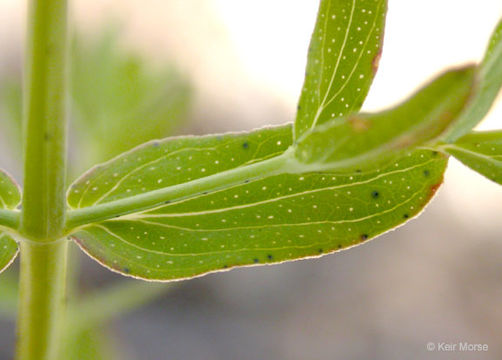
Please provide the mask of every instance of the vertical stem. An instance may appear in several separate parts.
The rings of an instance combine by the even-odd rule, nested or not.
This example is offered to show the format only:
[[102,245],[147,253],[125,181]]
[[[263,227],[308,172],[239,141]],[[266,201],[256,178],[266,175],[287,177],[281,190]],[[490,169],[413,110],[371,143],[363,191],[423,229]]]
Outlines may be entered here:
[[24,172],[23,213],[21,219],[21,229],[24,235],[37,241],[53,241],[59,237],[63,228],[65,212],[66,139],[67,54],[67,0],[30,0],[28,34],[25,69],[24,108],[24,155],[25,159]]
[[29,0],[29,11],[25,67],[24,106],[24,187],[20,231],[24,238],[20,243],[21,259],[20,292],[17,355],[17,360],[52,360],[57,358],[58,345],[64,307],[67,243],[61,239],[66,210],[65,189],[66,159],[66,107],[67,85],[67,0]]
[[53,360],[58,358],[61,335],[60,330],[63,325],[64,317],[65,288],[67,241],[63,239],[57,242],[41,243],[22,241],[20,245],[21,251],[20,298],[21,298],[18,317],[18,329],[17,360]]

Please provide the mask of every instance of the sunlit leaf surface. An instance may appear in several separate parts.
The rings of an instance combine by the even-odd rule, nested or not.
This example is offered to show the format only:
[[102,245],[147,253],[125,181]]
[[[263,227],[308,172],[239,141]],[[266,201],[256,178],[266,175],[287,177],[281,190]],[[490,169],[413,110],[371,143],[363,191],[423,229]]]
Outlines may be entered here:
[[[441,154],[424,150],[411,152],[385,168],[365,173],[328,173],[284,174],[259,179],[177,201],[144,212],[127,215],[78,228],[72,235],[85,251],[100,262],[121,273],[152,280],[171,280],[191,277],[236,266],[271,263],[324,254],[360,243],[396,226],[417,214],[430,199],[441,182],[446,160]],[[69,197],[72,207],[87,206],[124,197],[146,190],[145,186],[159,187],[186,181],[186,176],[202,176],[202,172],[210,174],[234,163],[245,164],[282,152],[291,142],[291,128],[287,126],[253,132],[249,135],[233,135],[184,138],[146,145],[83,177],[72,187]],[[186,154],[178,151],[178,141],[187,149]],[[169,149],[170,156],[160,156],[164,149]],[[202,162],[188,171],[192,161]],[[149,168],[160,166],[163,170]]]
[[474,67],[466,67],[444,73],[420,90],[408,100],[394,108],[376,114],[366,114],[362,113],[351,115],[347,118],[338,118],[317,127],[298,140],[296,147],[296,153],[299,160],[306,164],[311,164],[320,168],[327,167],[333,169],[347,169],[351,171],[360,171],[378,167],[398,156],[412,147],[438,138],[447,128],[453,124],[466,105],[473,92],[475,82]]
[[[10,176],[4,172],[0,170],[0,209],[14,209],[19,205],[21,198],[20,192],[18,186]],[[13,261],[17,254],[18,250],[17,244],[10,235],[5,232],[0,232],[0,272],[2,271]]]
[[194,180],[227,170],[254,163],[283,153],[291,143],[291,125],[286,126],[267,128],[249,133],[228,134],[213,136],[191,137],[182,137],[150,142],[109,162],[95,168],[74,183],[71,187],[68,194],[68,201],[71,208],[81,208],[130,197],[139,194]]
[[479,67],[479,84],[469,106],[458,120],[455,126],[450,129],[444,138],[448,142],[453,142],[460,137],[468,132],[482,120],[489,110],[494,102],[502,86],[502,19],[498,24],[491,38],[484,58]]
[[276,263],[321,255],[354,246],[400,225],[421,211],[441,184],[448,156],[433,150],[439,136],[455,122],[471,99],[476,78],[472,66],[445,73],[400,106],[378,114],[352,114],[360,107],[370,85],[378,61],[386,5],[386,1],[347,1],[323,0],[311,45],[305,85],[294,130],[289,125],[259,130],[250,133],[174,138],[148,143],[93,169],[74,183],[69,190],[68,232],[90,256],[117,272],[150,280],[172,280],[189,278],[234,267]]
[[320,7],[315,28],[310,45],[305,81],[299,103],[295,131],[295,138],[299,138],[309,129],[336,117],[340,117],[359,110],[365,98],[377,69],[381,51],[387,3],[385,0],[322,0]]
[[444,150],[459,160],[467,166],[485,176],[492,181],[502,184],[502,130],[497,131],[477,132],[471,133],[462,137],[453,144],[447,144],[443,146]]

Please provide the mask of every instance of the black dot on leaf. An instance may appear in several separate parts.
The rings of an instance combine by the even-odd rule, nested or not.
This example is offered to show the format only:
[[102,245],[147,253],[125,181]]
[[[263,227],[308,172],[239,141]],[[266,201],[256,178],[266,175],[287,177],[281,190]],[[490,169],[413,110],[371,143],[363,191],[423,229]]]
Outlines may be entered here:
[[341,249],[342,247],[342,245],[340,244],[338,244],[338,249]]
[[424,176],[427,177],[430,175],[429,169],[428,171],[427,169],[423,171]]
[[366,234],[362,234],[360,237],[362,241],[367,240],[368,239],[368,235]]
[[323,253],[323,249],[321,248],[319,248],[318,251],[319,253]]
[[244,142],[242,145],[242,146],[244,149],[248,149],[249,147],[249,143],[248,142]]
[[165,203],[163,204],[168,204],[172,201],[169,200],[167,200],[163,202]]
[[363,171],[360,169],[356,169],[356,173],[360,173]]
[[129,273],[130,272],[129,268],[125,268],[122,270],[126,273]]
[[271,260],[273,259],[273,256],[270,254],[268,254],[267,257],[270,261]]
[[379,197],[380,196],[379,192],[375,190],[376,191],[372,191],[371,195],[373,199],[374,198],[375,199]]
[[435,157],[439,154],[437,153],[439,152],[435,151],[431,154]]
[[254,263],[258,263],[259,261],[259,259],[258,258],[254,258],[253,261]]
[[223,265],[224,270],[225,269],[228,268],[228,265],[224,264],[226,265]]
[[409,215],[408,214],[404,214],[403,217],[405,219],[409,218]]

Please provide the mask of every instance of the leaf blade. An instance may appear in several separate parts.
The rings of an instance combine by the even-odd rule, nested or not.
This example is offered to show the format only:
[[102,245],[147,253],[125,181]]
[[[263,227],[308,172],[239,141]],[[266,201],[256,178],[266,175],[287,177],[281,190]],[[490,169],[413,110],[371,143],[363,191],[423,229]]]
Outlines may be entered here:
[[343,1],[339,0],[321,0],[317,20],[310,45],[305,80],[299,103],[295,127],[295,139],[301,137],[306,131],[332,118],[342,116],[359,110],[365,98],[377,69],[381,51],[387,4],[385,0],[368,1],[362,0]]
[[490,40],[485,56],[479,67],[479,83],[478,88],[468,106],[456,124],[445,134],[443,138],[445,142],[452,143],[459,138],[467,133],[483,119],[490,109],[502,87],[502,18],[495,29]]
[[67,197],[70,208],[76,209],[103,204],[199,179],[271,158],[283,153],[291,144],[291,125],[259,129],[248,133],[229,133],[220,135],[177,137],[147,143],[119,156],[104,164],[94,167],[73,183],[68,190]]
[[18,248],[17,244],[11,236],[4,232],[0,233],[0,273],[4,271],[15,259],[18,253]]
[[[473,67],[448,72],[423,90],[402,107],[375,115],[390,131],[382,135],[378,128],[369,130],[372,145],[381,146],[377,141],[390,142],[406,133],[408,139],[405,147],[385,149],[399,155],[399,160],[376,169],[370,166],[363,171],[341,169],[328,162],[311,165],[304,162],[289,162],[277,173],[263,174],[248,181],[231,183],[205,191],[195,191],[189,196],[158,203],[148,208],[80,227],[71,235],[86,253],[101,263],[122,274],[153,280],[178,280],[233,267],[279,262],[320,255],[353,246],[397,226],[418,213],[430,199],[442,180],[446,159],[436,151],[412,149],[416,146],[433,139],[444,130],[462,109],[470,93],[474,79]],[[250,134],[167,139],[162,145],[140,147],[80,179],[69,192],[69,198],[76,189],[81,194],[99,184],[110,182],[103,195],[76,197],[69,201],[76,208],[91,207],[96,204],[109,204],[137,193],[132,186],[141,179],[143,184],[147,183],[144,177],[152,163],[152,158],[144,155],[153,148],[157,157],[162,159],[161,173],[172,172],[179,162],[202,161],[197,173],[201,180],[234,169],[245,169],[247,164],[259,164],[271,159],[292,156],[291,127],[259,130]],[[163,177],[162,185],[150,182],[154,190],[163,186],[176,186],[192,179],[192,171],[185,172],[177,177]],[[349,138],[366,151],[373,149],[364,141],[359,141],[350,116],[337,121],[349,126]],[[123,187],[121,173],[131,174],[130,163],[139,172]],[[416,113],[397,127],[396,122],[409,112],[410,101]],[[229,166],[222,168],[208,166],[218,158]],[[186,149],[192,158],[177,158],[180,149]],[[263,149],[243,156],[252,144]],[[322,155],[331,150],[333,143],[322,147]],[[342,159],[353,156],[349,147],[348,153],[341,152]],[[192,159],[199,151],[204,152],[204,158]],[[431,97],[437,101],[427,107]],[[303,145],[302,139],[293,148]],[[316,134],[322,126],[311,131]],[[261,134],[265,140],[256,141]],[[164,156],[164,151],[175,156]],[[204,174],[199,170],[206,165]]]
[[[21,198],[21,194],[18,186],[12,178],[5,172],[0,170],[0,209],[13,210],[20,204]],[[4,231],[0,231],[0,273],[8,267],[13,262],[16,257],[18,252],[18,248],[17,244],[10,234]]]
[[393,108],[379,113],[371,114],[360,113],[344,118],[338,118],[317,127],[305,135],[294,145],[296,157],[300,162],[311,166],[313,170],[330,169],[354,171],[365,171],[378,167],[414,147],[438,139],[448,127],[455,123],[458,117],[468,104],[471,97],[476,79],[474,67],[468,66],[463,68],[448,71],[442,74],[418,91],[407,100]]
[[497,131],[473,132],[462,137],[453,144],[445,144],[441,146],[444,151],[453,156],[470,168],[495,182],[502,185],[502,129]]
[[393,165],[386,170],[365,174],[341,174],[319,173],[278,175],[167,205],[142,213],[83,227],[72,236],[86,253],[111,269],[126,275],[152,280],[171,280],[187,278],[234,267],[273,263],[321,255],[358,244],[402,223],[417,214],[430,199],[441,182],[446,160],[440,154],[428,151],[416,151],[404,157],[397,167]]

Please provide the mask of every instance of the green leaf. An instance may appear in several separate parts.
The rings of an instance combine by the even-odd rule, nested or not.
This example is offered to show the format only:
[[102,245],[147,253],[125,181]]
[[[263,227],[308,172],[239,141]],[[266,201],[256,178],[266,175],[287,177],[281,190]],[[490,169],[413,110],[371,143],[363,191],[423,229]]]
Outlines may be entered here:
[[297,139],[310,129],[331,119],[355,112],[359,110],[365,98],[377,69],[381,51],[387,4],[386,0],[321,0],[319,11],[309,50],[305,81],[299,103],[295,128],[295,139]]
[[[247,134],[176,138],[147,144],[90,171],[71,187],[67,200],[73,209],[82,209],[84,215],[92,215],[95,210],[105,211],[95,224],[76,223],[78,230],[71,235],[89,255],[118,272],[151,280],[171,280],[191,277],[236,266],[278,262],[313,256],[349,247],[389,230],[417,214],[429,200],[441,181],[447,159],[437,152],[412,148],[435,139],[453,122],[464,107],[471,93],[475,79],[474,67],[467,67],[445,73],[400,106],[378,114],[351,115],[319,126],[307,133],[292,146],[291,128],[287,126],[260,130]],[[107,211],[118,205],[119,212]],[[68,214],[71,221],[78,211]],[[255,173],[245,170],[256,166]]]
[[[395,163],[376,171],[342,174],[334,172],[295,174],[287,173],[288,162],[278,175],[272,172],[225,186],[217,187],[210,191],[194,191],[191,197],[172,198],[166,203],[147,210],[79,227],[70,234],[84,251],[104,265],[123,274],[153,280],[170,280],[186,278],[239,266],[279,262],[320,255],[352,246],[388,230],[417,215],[430,199],[441,182],[446,160],[440,153],[424,150],[417,150],[406,154]],[[244,164],[262,164],[268,161],[256,162],[282,153],[292,142],[291,126],[259,130],[249,134],[180,138],[173,139],[140,147],[89,173],[75,183],[69,193],[69,202],[72,207],[84,210],[139,196],[150,188],[188,186],[180,183],[225,170],[229,171],[245,169]]]
[[[5,210],[11,210],[16,208],[20,203],[21,199],[21,195],[18,187],[14,180],[6,173],[0,170],[0,209]],[[17,243],[14,240],[11,235],[6,232],[0,230],[0,273],[10,265],[17,255],[18,249]]]
[[[177,280],[240,266],[275,263],[320,255],[353,246],[393,228],[417,215],[429,201],[441,183],[447,157],[429,149],[416,149],[416,146],[435,145],[437,139],[457,118],[468,102],[476,79],[473,66],[446,72],[397,108],[378,114],[353,115],[312,123],[294,145],[291,126],[263,129],[246,134],[232,134],[197,137],[183,137],[148,143],[90,171],[72,185],[68,194],[69,211],[67,230],[85,252],[107,267],[126,275],[153,280]],[[328,1],[321,4],[320,19],[325,8]]]
[[456,119],[466,105],[471,95],[475,80],[475,67],[467,67],[449,71],[441,75],[419,91],[407,101],[389,110],[374,114],[366,114],[362,113],[351,115],[346,118],[338,118],[317,127],[297,141],[296,148],[296,155],[300,162],[311,165],[312,170],[321,170],[327,168],[339,170],[359,171],[373,169],[399,156],[404,152],[415,146],[437,139]]
[[502,20],[500,20],[491,38],[484,58],[479,68],[479,81],[478,88],[474,94],[469,106],[464,112],[455,125],[445,134],[444,138],[445,142],[453,143],[457,139],[468,132],[484,118],[494,102],[502,86]]
[[0,209],[15,209],[19,205],[21,201],[21,197],[20,190],[18,186],[14,180],[4,171],[0,170]]
[[441,149],[453,156],[467,166],[491,180],[502,185],[502,129],[497,131],[475,132],[466,135],[457,140],[454,144],[445,144],[441,146]]
[[291,126],[286,126],[266,128],[249,133],[238,133],[197,137],[181,137],[149,142],[102,165],[94,168],[74,183],[68,193],[68,203],[71,208],[75,209],[108,203],[117,200],[130,198],[134,196],[195,180],[243,166],[252,164],[282,154],[291,144]]
[[4,232],[0,232],[0,272],[4,271],[14,260],[18,252],[18,248],[17,244],[10,235]]

